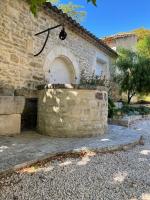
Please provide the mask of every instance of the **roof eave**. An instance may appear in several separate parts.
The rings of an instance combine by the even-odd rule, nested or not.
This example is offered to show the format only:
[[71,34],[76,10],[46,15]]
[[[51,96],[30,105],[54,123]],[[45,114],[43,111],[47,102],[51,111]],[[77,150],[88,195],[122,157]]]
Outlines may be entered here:
[[102,50],[107,54],[114,58],[117,58],[118,56],[119,55],[106,44],[100,39],[98,38],[74,20],[65,13],[61,12],[63,11],[57,8],[57,7],[52,5],[52,4],[48,2],[46,3],[45,3],[43,7],[44,7],[45,11],[46,10],[49,14],[50,12],[51,11],[57,14],[58,18],[60,17],[61,19],[60,18],[61,23],[64,23],[68,25],[70,27],[75,29],[73,30],[77,30],[78,33],[80,33],[84,34],[87,38],[91,39],[91,41],[93,41],[94,45],[95,43],[97,47]]

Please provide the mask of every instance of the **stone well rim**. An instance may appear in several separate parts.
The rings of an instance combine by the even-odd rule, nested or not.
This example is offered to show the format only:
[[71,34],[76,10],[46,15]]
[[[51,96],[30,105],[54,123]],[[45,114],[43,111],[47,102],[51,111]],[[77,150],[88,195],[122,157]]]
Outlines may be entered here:
[[96,90],[103,91],[107,92],[108,90],[108,88],[104,86],[96,86],[90,85],[92,86],[87,85],[83,85],[85,86],[78,84],[42,84],[44,85],[39,85],[37,86],[37,90],[50,89],[70,89],[85,90]]

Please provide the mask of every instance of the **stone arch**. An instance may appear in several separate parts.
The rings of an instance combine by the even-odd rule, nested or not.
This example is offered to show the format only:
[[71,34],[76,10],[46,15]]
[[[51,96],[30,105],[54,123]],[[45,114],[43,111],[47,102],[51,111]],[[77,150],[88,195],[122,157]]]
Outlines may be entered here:
[[[55,71],[52,69],[55,64],[57,64],[58,66],[58,62],[62,64],[61,65],[65,67],[66,65],[66,71],[68,67],[68,74],[72,72],[74,75],[73,74],[70,76],[74,76],[74,81],[72,82],[71,80],[71,83],[75,83],[78,84],[80,80],[80,73],[79,66],[74,55],[70,52],[70,50],[66,48],[61,46],[58,46],[51,50],[51,51],[47,56],[45,61],[44,68],[45,77],[46,81],[50,82],[50,75],[51,71]],[[59,68],[58,69],[61,67],[59,65]],[[64,72],[65,74],[65,69]],[[75,78],[76,76],[76,80]],[[62,83],[61,81],[60,83]]]

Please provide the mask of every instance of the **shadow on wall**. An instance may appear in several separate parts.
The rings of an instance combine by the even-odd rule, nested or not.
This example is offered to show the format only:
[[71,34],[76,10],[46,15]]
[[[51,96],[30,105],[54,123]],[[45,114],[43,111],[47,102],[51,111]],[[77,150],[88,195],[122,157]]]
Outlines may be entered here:
[[59,89],[57,88],[45,89],[39,91],[38,108],[38,131],[43,134],[49,135],[55,137],[83,137],[94,136],[104,134],[107,128],[107,117],[108,109],[107,96],[106,92],[92,89],[77,89],[72,87],[68,84],[64,84],[66,88]]
[[[50,89],[46,91],[45,89],[45,95],[43,97],[43,103],[46,103],[48,98],[53,99],[54,105],[52,107],[53,112],[58,113],[60,112],[61,106],[61,100],[59,96],[59,93],[64,93],[63,89]],[[78,92],[76,91],[69,91],[68,94],[69,95],[64,98],[68,101],[74,99],[75,101],[78,95]],[[71,85],[69,84],[64,84],[66,89],[73,89]],[[73,104],[72,105],[73,107]]]

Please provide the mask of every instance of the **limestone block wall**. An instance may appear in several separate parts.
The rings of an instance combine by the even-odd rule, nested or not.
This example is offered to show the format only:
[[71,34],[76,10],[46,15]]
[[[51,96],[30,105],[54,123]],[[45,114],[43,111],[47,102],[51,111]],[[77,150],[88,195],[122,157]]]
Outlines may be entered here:
[[[7,0],[3,1],[0,1],[0,88],[7,88],[18,89],[27,88],[31,90],[36,88],[37,85],[46,83],[45,73],[44,69],[45,63],[50,52],[54,52],[54,54],[60,52],[63,48],[67,49],[67,54],[69,54],[68,52],[75,57],[76,61],[76,67],[80,72],[84,67],[90,73],[94,69],[97,57],[101,60],[106,62],[108,68],[111,62],[110,56],[105,53],[99,49],[93,44],[86,40],[82,35],[82,33],[78,33],[68,27],[66,29],[68,36],[66,40],[62,41],[58,38],[61,28],[56,29],[51,31],[49,39],[45,49],[39,57],[33,57],[41,48],[45,40],[46,35],[40,35],[37,37],[33,36],[38,32],[61,23],[61,19],[57,16],[47,12],[42,9],[38,12],[38,16],[34,17],[30,11],[28,3],[24,0],[15,0],[15,4],[13,0]],[[47,67],[48,61],[46,67],[46,73],[50,72]],[[59,50],[55,53],[55,49],[61,49]]]
[[132,36],[121,38],[116,39],[116,47],[121,47],[135,51],[136,49],[137,40],[137,36],[132,35]]
[[117,50],[117,48],[121,47],[122,48],[130,49],[131,50],[136,51],[137,40],[138,40],[136,35],[127,35],[129,36],[122,37],[118,37],[114,38],[110,41],[107,43],[112,49]]
[[21,121],[21,114],[23,111],[24,106],[25,102],[25,98],[24,97],[4,96],[0,96],[0,135],[11,135],[18,134],[20,133]]
[[46,89],[39,91],[38,108],[38,129],[39,133],[55,137],[80,137],[95,136],[103,134],[106,132],[107,126],[108,105],[107,92],[103,91],[96,90],[74,89]]

